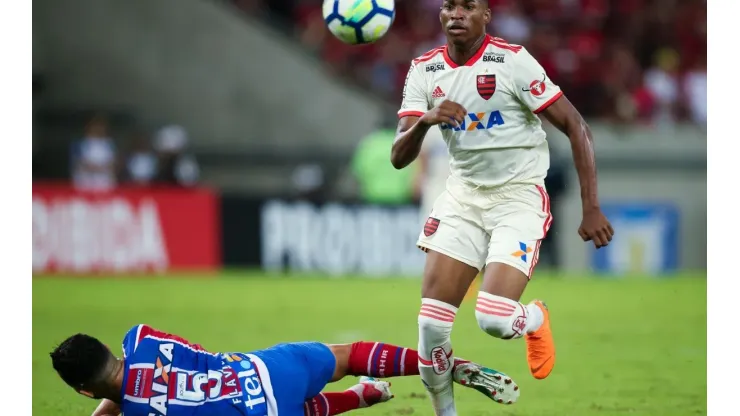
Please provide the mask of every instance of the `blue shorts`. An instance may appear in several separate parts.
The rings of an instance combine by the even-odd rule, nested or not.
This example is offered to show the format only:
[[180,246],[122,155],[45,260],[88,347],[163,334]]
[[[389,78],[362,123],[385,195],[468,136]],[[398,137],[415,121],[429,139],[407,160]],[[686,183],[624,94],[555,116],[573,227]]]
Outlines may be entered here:
[[336,360],[330,349],[324,344],[316,342],[278,344],[270,348],[250,353],[260,358],[264,363],[268,371],[273,395],[276,403],[279,416],[304,416],[304,402],[318,395],[332,378],[335,370]]

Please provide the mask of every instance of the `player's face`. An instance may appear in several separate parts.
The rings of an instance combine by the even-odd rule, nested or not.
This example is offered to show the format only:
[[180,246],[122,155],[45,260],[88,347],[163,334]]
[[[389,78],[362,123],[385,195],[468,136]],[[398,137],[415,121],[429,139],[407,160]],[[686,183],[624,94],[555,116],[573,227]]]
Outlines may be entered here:
[[443,28],[448,39],[454,43],[463,44],[478,39],[485,33],[487,24],[490,22],[491,16],[490,10],[485,3],[477,0],[444,0],[441,8],[440,19]]

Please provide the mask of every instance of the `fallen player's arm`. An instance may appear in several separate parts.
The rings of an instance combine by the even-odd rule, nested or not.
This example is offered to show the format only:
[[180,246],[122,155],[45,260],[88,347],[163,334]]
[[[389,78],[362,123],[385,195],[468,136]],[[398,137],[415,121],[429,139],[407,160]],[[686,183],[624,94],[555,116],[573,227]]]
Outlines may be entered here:
[[99,405],[93,413],[92,416],[119,416],[121,414],[119,405],[112,401],[108,399],[103,399]]
[[580,184],[583,209],[585,211],[599,208],[597,189],[596,169],[592,134],[588,125],[578,111],[565,96],[562,96],[540,113],[552,124],[562,132],[567,135],[570,141],[573,157]]
[[417,158],[420,152],[424,137],[431,126],[421,121],[421,117],[417,116],[404,116],[399,121],[395,139],[391,151],[391,163],[397,169],[401,169],[407,166]]

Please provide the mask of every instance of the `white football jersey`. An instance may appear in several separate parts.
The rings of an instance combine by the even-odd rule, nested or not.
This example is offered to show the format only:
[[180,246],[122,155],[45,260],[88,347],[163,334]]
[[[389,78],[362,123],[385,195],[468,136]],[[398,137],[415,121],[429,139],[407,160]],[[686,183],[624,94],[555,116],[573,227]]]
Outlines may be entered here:
[[404,87],[402,106],[398,113],[399,117],[420,116],[445,100],[451,100],[463,106],[469,112],[460,126],[439,125],[450,154],[450,173],[455,177],[474,186],[491,187],[517,183],[542,184],[549,167],[549,151],[541,121],[536,115],[562,96],[561,89],[549,79],[541,65],[522,46],[510,44],[499,38],[487,36],[479,51],[464,65],[457,65],[449,57],[446,46],[434,49],[412,61]]

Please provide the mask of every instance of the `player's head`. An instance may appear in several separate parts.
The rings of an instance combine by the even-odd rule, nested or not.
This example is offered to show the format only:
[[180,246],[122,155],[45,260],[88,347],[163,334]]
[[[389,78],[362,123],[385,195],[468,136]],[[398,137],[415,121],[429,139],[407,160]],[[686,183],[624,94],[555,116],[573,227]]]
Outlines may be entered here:
[[486,33],[486,27],[491,20],[491,12],[488,4],[488,0],[443,0],[440,15],[440,21],[448,40],[454,44],[465,45],[475,41]]
[[107,398],[115,387],[116,381],[122,373],[122,367],[119,361],[104,344],[95,338],[84,334],[77,334],[68,338],[50,353],[53,366],[63,381],[79,393],[92,398]]

